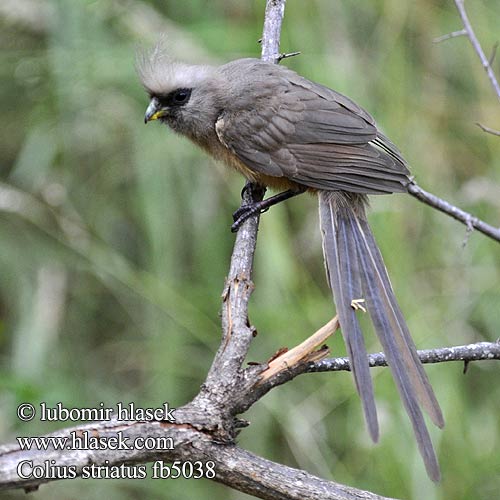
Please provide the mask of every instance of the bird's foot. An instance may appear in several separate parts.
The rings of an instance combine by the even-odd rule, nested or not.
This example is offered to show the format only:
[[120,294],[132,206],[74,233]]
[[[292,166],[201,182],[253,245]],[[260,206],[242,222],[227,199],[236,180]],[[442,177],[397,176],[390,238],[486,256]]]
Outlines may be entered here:
[[[266,212],[271,206],[303,193],[306,189],[304,186],[296,189],[291,189],[270,197],[264,200],[244,203],[240,208],[233,213],[233,223],[231,227],[231,232],[237,232],[244,221],[250,217],[257,214]],[[266,189],[262,187],[248,182],[247,183],[241,192],[244,199],[247,193],[252,194],[254,189]]]
[[231,230],[233,233],[238,231],[241,225],[250,217],[258,213],[263,213],[269,209],[263,201],[259,201],[246,205],[242,206],[236,210],[233,214],[233,223],[231,227]]

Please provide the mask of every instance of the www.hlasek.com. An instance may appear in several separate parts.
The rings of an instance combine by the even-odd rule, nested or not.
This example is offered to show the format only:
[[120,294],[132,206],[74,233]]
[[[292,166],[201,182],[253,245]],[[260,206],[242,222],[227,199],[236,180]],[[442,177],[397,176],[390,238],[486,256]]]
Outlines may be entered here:
[[[158,460],[149,465],[145,464],[132,465],[126,464],[112,464],[108,459],[100,463],[88,463],[82,466],[68,464],[66,457],[63,464],[58,464],[55,459],[36,461],[30,459],[20,460],[17,467],[17,474],[22,479],[68,479],[80,477],[84,479],[143,479],[149,476],[154,479],[199,478],[203,477],[212,479],[216,476],[215,461],[183,461],[177,460],[170,463]],[[16,437],[20,451],[63,451],[67,450],[114,451],[141,450],[170,451],[175,450],[175,443],[170,436],[127,436],[124,431],[107,431],[105,435],[99,434],[96,429],[70,431],[64,436]],[[52,407],[42,402],[37,407],[30,403],[24,403],[18,406],[17,411],[18,418],[25,422],[38,418],[41,422],[52,421],[109,421],[113,418],[120,421],[138,421],[143,422],[156,421],[175,423],[175,408],[171,408],[167,402],[158,408],[139,408],[133,402],[126,405],[119,402],[115,408],[109,408],[100,403],[98,408],[66,408],[61,402]]]
[[59,450],[149,450],[166,451],[175,449],[174,442],[171,437],[156,436],[149,436],[145,437],[141,436],[131,439],[121,431],[117,431],[114,435],[108,436],[99,436],[90,431],[71,431],[68,436],[17,437],[17,441],[21,450],[48,450],[50,449]]

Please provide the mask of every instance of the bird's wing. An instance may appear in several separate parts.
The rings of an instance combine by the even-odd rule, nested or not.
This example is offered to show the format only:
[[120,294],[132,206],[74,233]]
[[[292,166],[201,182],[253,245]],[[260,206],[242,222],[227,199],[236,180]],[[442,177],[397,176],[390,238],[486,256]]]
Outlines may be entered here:
[[249,84],[244,96],[231,111],[223,110],[216,124],[217,135],[222,143],[228,148],[250,169],[258,174],[287,178],[297,183],[313,188],[327,190],[342,190],[361,193],[383,193],[404,191],[409,172],[405,161],[395,146],[378,131],[372,117],[348,98],[328,88],[312,82],[285,68],[273,65],[256,65],[252,68],[254,73],[253,85]]

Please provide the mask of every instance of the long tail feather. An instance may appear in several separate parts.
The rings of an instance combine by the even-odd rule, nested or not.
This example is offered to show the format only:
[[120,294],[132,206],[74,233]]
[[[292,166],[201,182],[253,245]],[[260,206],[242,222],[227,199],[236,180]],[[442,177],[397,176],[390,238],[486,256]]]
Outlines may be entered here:
[[411,377],[413,386],[420,403],[425,409],[428,414],[435,425],[441,428],[444,426],[444,419],[440,407],[430,383],[418,356],[416,348],[394,294],[392,288],[381,254],[366,220],[358,219],[355,221],[360,227],[360,231],[364,238],[367,246],[371,251],[370,256],[373,260],[379,277],[382,280],[384,288],[387,292],[386,296],[391,309],[394,313],[397,323],[397,327],[394,331],[396,341],[401,352],[405,354],[403,359]]
[[363,298],[378,337],[381,343],[401,397],[413,427],[419,448],[429,475],[434,481],[438,481],[440,476],[439,467],[428,431],[426,427],[420,405],[425,409],[435,424],[441,428],[445,423],[438,403],[418,357],[415,346],[395,297],[379,250],[364,216],[364,198],[358,195],[321,192],[319,196],[320,202],[320,217],[323,236],[323,246],[328,275],[348,353],[352,364],[356,386],[361,398],[368,427],[372,438],[378,435],[378,426],[372,385],[364,342],[353,306],[353,301]]
[[323,248],[329,283],[335,298],[336,305],[344,340],[351,363],[352,370],[357,390],[360,396],[368,429],[373,441],[377,441],[379,434],[378,422],[372,383],[363,336],[354,309],[351,304],[352,300],[362,298],[362,289],[358,264],[358,260],[350,257],[355,250],[354,243],[345,225],[337,228],[336,216],[331,203],[324,203],[320,202],[320,216],[323,235]]

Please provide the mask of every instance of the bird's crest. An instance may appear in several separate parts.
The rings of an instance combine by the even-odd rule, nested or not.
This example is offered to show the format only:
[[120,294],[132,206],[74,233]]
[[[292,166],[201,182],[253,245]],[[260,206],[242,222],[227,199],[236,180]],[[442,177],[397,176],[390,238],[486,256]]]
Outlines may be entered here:
[[208,66],[200,66],[190,65],[176,61],[168,54],[165,39],[161,39],[152,49],[138,51],[136,58],[136,69],[142,84],[147,92],[151,95],[157,95],[166,94],[175,89],[186,87],[188,88],[195,87],[197,83],[211,75],[216,70],[212,67]]

